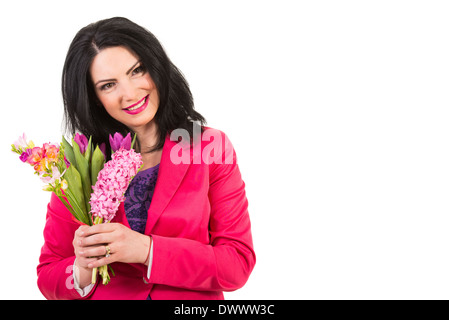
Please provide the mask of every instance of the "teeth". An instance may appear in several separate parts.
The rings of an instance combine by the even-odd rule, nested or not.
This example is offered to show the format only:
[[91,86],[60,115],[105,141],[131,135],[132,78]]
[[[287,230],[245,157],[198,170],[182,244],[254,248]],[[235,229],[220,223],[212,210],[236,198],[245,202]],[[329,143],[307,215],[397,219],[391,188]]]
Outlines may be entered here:
[[143,99],[142,102],[135,106],[131,108],[130,108],[126,110],[130,110],[130,111],[138,109],[138,108],[142,107],[146,100],[147,99]]

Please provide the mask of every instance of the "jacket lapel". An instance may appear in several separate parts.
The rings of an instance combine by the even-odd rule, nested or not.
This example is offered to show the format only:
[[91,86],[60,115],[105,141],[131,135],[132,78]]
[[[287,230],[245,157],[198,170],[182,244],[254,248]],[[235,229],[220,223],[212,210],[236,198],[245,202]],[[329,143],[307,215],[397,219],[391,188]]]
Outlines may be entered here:
[[170,140],[167,135],[162,152],[161,161],[159,168],[158,176],[153,196],[150,207],[148,211],[147,222],[145,230],[145,234],[149,235],[159,218],[179,187],[190,165],[190,162],[186,164],[182,163],[178,164],[173,163],[170,158],[170,153],[173,147],[178,144],[178,142]]

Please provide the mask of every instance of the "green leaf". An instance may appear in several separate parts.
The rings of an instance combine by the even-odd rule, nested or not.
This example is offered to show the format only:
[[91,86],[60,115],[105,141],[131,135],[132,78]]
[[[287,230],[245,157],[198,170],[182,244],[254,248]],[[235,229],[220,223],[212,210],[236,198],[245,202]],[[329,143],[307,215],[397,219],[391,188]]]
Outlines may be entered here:
[[85,199],[83,190],[81,177],[74,165],[70,165],[67,169],[65,175],[64,173],[64,177],[67,181],[68,187],[66,190],[67,197],[74,210],[75,210],[78,216],[77,219],[81,221],[79,216],[87,216],[87,210],[85,206]]
[[91,179],[92,185],[95,185],[97,181],[98,175],[98,174],[103,168],[105,163],[105,159],[103,153],[100,149],[98,145],[97,145],[93,153],[91,163]]
[[69,142],[66,140],[64,136],[62,136],[62,142],[64,149],[64,153],[68,161],[76,167],[77,167],[75,157],[73,151],[73,149]]
[[74,195],[72,191],[69,187],[65,190],[65,194],[69,202],[73,209],[72,213],[77,220],[89,225],[92,225],[91,218],[89,214],[88,214],[80,207],[81,205]]
[[[65,197],[61,195],[58,195],[59,198],[67,209],[69,210],[76,220],[86,224],[91,225],[82,212],[81,213],[78,209],[76,210],[67,202]],[[66,193],[66,196],[68,200],[69,198],[68,193]],[[70,203],[74,203],[73,201],[69,200]]]
[[89,165],[91,161],[92,149],[92,136],[90,136],[88,143],[88,145],[84,155],[84,157],[88,162]]
[[92,191],[92,186],[90,177],[89,164],[87,159],[81,154],[79,146],[76,142],[72,139],[73,150],[77,164],[77,168],[81,178],[82,184],[82,188],[84,195],[84,199],[85,203],[84,204],[87,212],[90,212],[90,206],[89,202]]

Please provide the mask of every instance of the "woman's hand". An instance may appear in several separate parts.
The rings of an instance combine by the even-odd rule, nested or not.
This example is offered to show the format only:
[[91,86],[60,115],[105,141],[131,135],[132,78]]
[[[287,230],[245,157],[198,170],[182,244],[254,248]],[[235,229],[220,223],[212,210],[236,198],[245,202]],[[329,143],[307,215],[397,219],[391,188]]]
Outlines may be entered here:
[[[151,238],[130,229],[119,223],[105,223],[92,226],[80,226],[76,232],[73,243],[75,250],[75,254],[80,267],[91,268],[98,267],[115,262],[132,263],[146,263],[151,244]],[[110,248],[110,253],[109,257],[105,257],[106,253],[106,246]]]
[[[152,242],[151,237],[139,233],[130,229],[119,223],[105,223],[92,226],[83,225],[78,228],[73,239],[73,245],[76,257],[76,262],[75,264],[78,282],[82,288],[90,283],[90,279],[92,270],[90,269],[115,262],[148,264],[147,258]],[[110,250],[109,257],[105,257],[106,253],[106,245]]]

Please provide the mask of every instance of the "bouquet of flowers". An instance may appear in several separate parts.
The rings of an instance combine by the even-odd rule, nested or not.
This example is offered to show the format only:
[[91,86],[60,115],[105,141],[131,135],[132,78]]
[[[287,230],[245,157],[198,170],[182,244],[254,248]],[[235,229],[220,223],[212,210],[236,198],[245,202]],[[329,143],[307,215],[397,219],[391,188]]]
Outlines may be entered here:
[[[43,190],[55,193],[72,215],[73,219],[81,224],[90,225],[109,222],[113,219],[120,204],[124,199],[124,194],[132,179],[136,175],[142,164],[141,155],[132,149],[136,136],[132,142],[130,133],[124,138],[119,132],[109,136],[109,141],[113,152],[111,160],[105,163],[105,144],[97,145],[93,149],[92,139],[77,133],[70,144],[63,136],[61,144],[44,143],[42,147],[36,147],[32,141],[27,141],[25,133],[11,145],[12,151],[20,155],[20,160],[33,166],[35,172],[45,184]],[[101,266],[99,272],[105,285],[109,282],[108,266]],[[95,267],[92,274],[92,283],[96,282],[97,269]]]

